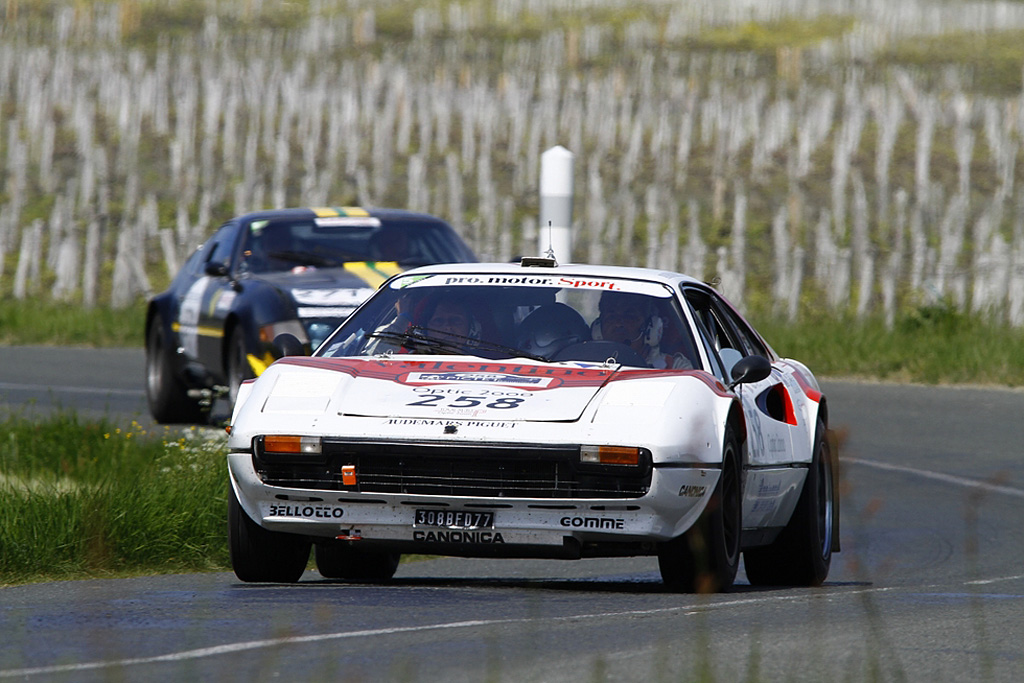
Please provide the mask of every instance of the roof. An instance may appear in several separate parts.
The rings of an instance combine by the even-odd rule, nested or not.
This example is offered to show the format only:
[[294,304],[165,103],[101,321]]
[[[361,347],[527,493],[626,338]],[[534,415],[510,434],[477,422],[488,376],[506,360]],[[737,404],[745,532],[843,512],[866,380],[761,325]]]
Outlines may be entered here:
[[384,220],[418,220],[439,223],[444,223],[443,219],[430,214],[390,208],[346,206],[342,207],[300,207],[264,210],[243,214],[235,217],[236,220],[248,221],[264,219],[331,217],[347,217],[351,218],[366,217],[374,217]]
[[685,283],[698,284],[699,280],[683,274],[662,270],[637,267],[584,264],[572,263],[550,267],[526,266],[516,263],[472,263],[442,264],[418,267],[405,272],[403,275],[448,273],[515,274],[520,275],[527,273],[542,275],[591,276],[610,277],[658,282],[673,287]]

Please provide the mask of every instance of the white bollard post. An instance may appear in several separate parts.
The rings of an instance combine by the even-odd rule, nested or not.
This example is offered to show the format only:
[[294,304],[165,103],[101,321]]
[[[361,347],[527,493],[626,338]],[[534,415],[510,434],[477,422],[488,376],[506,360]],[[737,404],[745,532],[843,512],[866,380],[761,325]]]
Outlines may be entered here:
[[562,146],[555,146],[541,154],[540,191],[540,223],[538,231],[538,247],[541,255],[547,255],[550,249],[559,263],[567,263],[572,261],[572,229],[573,178],[574,154]]

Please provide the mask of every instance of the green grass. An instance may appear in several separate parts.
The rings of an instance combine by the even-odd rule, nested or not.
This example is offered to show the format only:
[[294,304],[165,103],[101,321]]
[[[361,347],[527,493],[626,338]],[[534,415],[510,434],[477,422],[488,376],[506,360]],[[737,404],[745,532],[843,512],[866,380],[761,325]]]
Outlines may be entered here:
[[759,330],[779,354],[805,362],[818,377],[851,377],[932,384],[973,384],[1011,386],[1024,386],[1024,330],[990,322],[982,317],[962,314],[947,306],[921,307],[899,317],[891,330],[878,318],[862,321],[832,317],[806,318],[793,324],[777,320],[764,320],[756,323]]
[[690,47],[697,49],[707,49],[755,52],[765,56],[774,56],[779,48],[798,48],[814,46],[828,39],[838,39],[853,28],[855,21],[852,17],[840,15],[826,15],[810,19],[787,18],[765,23],[753,22],[717,27],[705,30],[689,42]]
[[879,62],[916,68],[922,73],[940,74],[943,67],[955,65],[969,71],[976,91],[984,94],[1009,95],[1019,93],[1021,86],[1021,66],[1024,60],[1024,32],[1017,30],[988,32],[956,31],[943,35],[910,37],[896,43],[879,55]]
[[21,300],[0,296],[0,345],[21,345],[32,344],[104,347],[139,347],[143,346],[145,311],[145,302],[139,300],[127,309],[116,310],[104,305],[88,308],[74,304],[53,302],[34,298]]
[[72,413],[59,413],[41,422],[14,415],[0,422],[0,505],[7,512],[0,521],[0,585],[77,577],[223,569],[228,568],[225,439],[215,431],[190,429],[147,431],[134,422],[127,430],[108,421],[82,422]]

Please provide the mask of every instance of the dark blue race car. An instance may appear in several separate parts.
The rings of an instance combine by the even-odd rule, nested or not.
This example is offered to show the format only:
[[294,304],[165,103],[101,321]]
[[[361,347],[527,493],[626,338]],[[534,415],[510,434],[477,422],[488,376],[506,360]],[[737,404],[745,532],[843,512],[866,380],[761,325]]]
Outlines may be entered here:
[[476,261],[474,253],[448,224],[434,216],[398,210],[347,207],[282,209],[247,214],[231,219],[190,256],[167,290],[151,299],[146,316],[146,384],[149,407],[155,421],[163,423],[206,422],[214,400],[224,396],[232,405],[241,381],[259,375],[273,360],[272,343],[277,334],[291,333],[312,351],[387,278],[410,267],[428,264]]

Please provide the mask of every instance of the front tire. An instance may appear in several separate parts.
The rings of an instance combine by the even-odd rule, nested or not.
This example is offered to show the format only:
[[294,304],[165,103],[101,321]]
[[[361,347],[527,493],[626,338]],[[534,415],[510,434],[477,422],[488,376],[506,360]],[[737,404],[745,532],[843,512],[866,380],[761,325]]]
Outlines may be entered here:
[[670,589],[699,593],[708,593],[728,590],[733,584],[739,566],[742,522],[742,506],[740,452],[739,442],[731,425],[726,431],[723,449],[722,473],[707,506],[695,524],[682,535],[661,545],[658,552],[659,568],[664,582]]
[[833,516],[835,512],[831,451],[824,423],[819,419],[816,427],[814,452],[805,483],[798,502],[790,521],[773,543],[767,546],[745,550],[744,557],[746,573],[750,584],[760,586],[820,586],[829,573],[833,543]]
[[228,534],[230,557],[234,572],[239,579],[246,582],[295,583],[302,576],[309,559],[311,542],[306,537],[266,530],[250,518],[238,501],[233,487],[229,487]]
[[325,541],[315,545],[315,554],[317,569],[324,578],[371,581],[381,581],[391,579],[396,572],[400,559],[400,554],[383,551],[368,551],[354,547],[347,541]]
[[173,352],[167,341],[162,322],[159,317],[154,317],[149,326],[146,336],[146,389],[147,399],[151,414],[156,422],[165,424],[170,423],[206,423],[206,415],[198,399],[190,397],[186,386],[175,372]]

